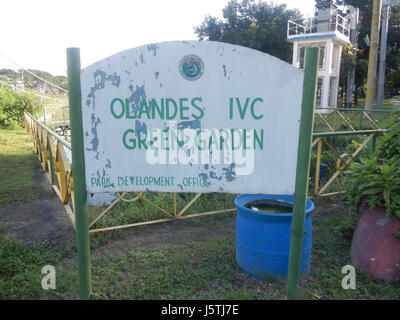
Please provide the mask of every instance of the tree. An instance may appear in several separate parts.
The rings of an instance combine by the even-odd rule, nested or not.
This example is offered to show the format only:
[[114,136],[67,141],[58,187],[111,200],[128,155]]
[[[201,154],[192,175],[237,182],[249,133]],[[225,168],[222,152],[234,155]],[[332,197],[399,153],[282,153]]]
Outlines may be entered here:
[[317,9],[321,9],[330,7],[331,4],[335,4],[339,6],[343,5],[345,1],[341,0],[315,0],[316,4],[317,5],[315,5]]
[[20,75],[16,72],[14,70],[8,69],[1,69],[0,72],[0,76],[1,76],[14,80],[20,77]]
[[301,14],[299,10],[288,10],[286,4],[277,5],[265,2],[256,2],[253,0],[243,0],[240,2],[236,0],[231,0],[223,10],[223,20],[207,15],[201,25],[193,28],[200,40],[204,40],[217,41],[249,47],[270,54],[291,63],[292,55],[292,45],[286,41],[287,23],[289,19],[293,20],[302,18]]
[[400,6],[392,6],[391,11],[389,22],[389,27],[387,43],[386,69],[385,78],[385,92],[387,96],[392,96],[400,94],[399,90],[400,88]]
[[[298,10],[288,10],[286,5],[276,5],[272,3],[250,0],[232,0],[223,8],[223,20],[207,15],[201,25],[194,28],[195,32],[200,40],[218,41],[245,46],[268,53],[288,62],[292,60],[292,45],[286,41],[287,21],[303,18]],[[372,0],[316,0],[316,7],[321,8],[333,4],[340,6],[345,4],[354,6],[360,9],[360,16],[357,58],[352,54],[352,50],[343,50],[340,86],[344,89],[347,85],[346,80],[348,70],[352,65],[356,65],[356,76],[355,83],[358,93],[362,93],[366,84],[369,48],[364,39],[369,35],[371,27],[371,16]],[[385,88],[385,95],[390,96],[399,94],[400,84],[400,6],[392,6],[389,23],[388,42],[386,63]]]
[[6,86],[4,86],[0,95],[0,126],[5,126],[14,127],[19,125],[23,123],[24,112],[26,111],[36,116],[42,108],[39,99],[31,94],[23,92],[18,92],[10,89]]

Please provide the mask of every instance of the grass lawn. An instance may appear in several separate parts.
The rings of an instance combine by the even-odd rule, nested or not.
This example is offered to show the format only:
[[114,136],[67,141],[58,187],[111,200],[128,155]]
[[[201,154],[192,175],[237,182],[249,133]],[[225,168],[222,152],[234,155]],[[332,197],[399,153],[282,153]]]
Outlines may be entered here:
[[[243,273],[236,263],[234,236],[219,236],[202,243],[192,242],[182,246],[165,245],[150,249],[141,249],[117,255],[98,255],[93,260],[93,288],[97,298],[104,299],[285,299],[285,280],[256,280]],[[313,244],[311,270],[308,278],[302,281],[299,298],[304,299],[400,299],[400,283],[371,279],[362,271],[357,268],[357,290],[344,290],[341,286],[341,281],[344,276],[341,272],[342,267],[351,263],[349,253],[351,242],[339,229],[344,217],[343,205],[338,204],[344,199],[339,196],[335,198],[315,199],[316,205],[322,207],[313,219]],[[227,214],[222,217],[207,217],[197,218],[193,223],[211,224],[220,223],[233,218],[234,214]],[[69,281],[76,279],[73,269],[64,268],[63,275]],[[60,291],[60,296],[65,298],[64,293]]]
[[10,129],[0,128],[0,207],[6,204],[31,201],[37,198],[40,194],[37,188],[35,188],[35,183],[33,169],[40,165],[36,158],[31,139],[24,129],[20,128],[14,129]]
[[[138,249],[119,254],[96,255],[92,260],[92,272],[94,299],[285,299],[285,282],[281,280],[257,280],[249,277],[240,270],[235,259],[235,236],[217,236],[205,242],[190,242],[184,245],[175,245],[161,244],[157,247]],[[299,299],[400,299],[400,283],[372,279],[357,268],[356,290],[344,290],[341,286],[342,275],[341,268],[351,263],[349,257],[350,241],[337,229],[343,218],[343,214],[330,214],[326,217],[315,215],[313,223],[313,242],[311,272],[308,278],[302,281],[299,295]],[[63,263],[64,259],[68,259],[74,254],[74,250],[59,251],[40,247],[25,247],[8,239],[1,239],[0,252],[1,269],[0,290],[2,299],[78,299],[78,283],[75,263]],[[46,264],[56,265],[57,275],[56,290],[46,291],[40,288],[41,277],[40,270]],[[213,223],[223,223],[228,217],[212,218]]]
[[[179,245],[166,242],[161,240],[151,247],[138,245],[135,249],[124,249],[124,244],[133,239],[144,228],[137,229],[91,235],[91,241],[93,250],[92,261],[93,290],[95,299],[285,299],[285,282],[280,280],[256,280],[243,273],[236,263],[234,234],[222,232],[206,239],[192,240],[190,234],[187,235],[188,241]],[[363,271],[357,269],[356,290],[345,290],[341,287],[342,267],[351,263],[349,253],[351,242],[339,229],[349,210],[342,195],[329,198],[315,198],[316,209],[313,218],[313,241],[311,269],[309,277],[301,282],[300,299],[400,299],[400,283],[370,279]],[[78,281],[76,261],[76,248],[73,242],[62,248],[44,246],[39,244],[27,246],[17,239],[6,236],[2,231],[8,226],[2,226],[0,230],[0,299],[78,299]],[[33,191],[35,184],[32,171],[38,163],[28,136],[22,129],[10,130],[0,129],[1,181],[1,199],[7,199],[1,205],[29,201],[40,195],[40,191]],[[215,226],[232,226],[235,213],[230,213],[219,216],[201,217],[174,223],[175,227],[167,223],[159,226],[173,232],[177,226],[182,230],[195,226],[204,229],[204,235]],[[56,289],[48,291],[41,288],[42,267],[49,264],[56,266]],[[208,209],[231,205],[231,196],[217,195],[207,195],[200,204]],[[122,222],[129,211],[117,207],[118,222]],[[156,237],[155,226],[147,226],[147,232]],[[124,250],[114,250],[116,240]]]

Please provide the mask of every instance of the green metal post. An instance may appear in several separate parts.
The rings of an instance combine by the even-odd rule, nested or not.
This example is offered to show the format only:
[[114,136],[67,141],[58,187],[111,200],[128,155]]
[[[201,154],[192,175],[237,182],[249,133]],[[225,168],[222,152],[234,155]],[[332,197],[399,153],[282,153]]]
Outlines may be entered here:
[[91,281],[90,258],[89,225],[88,227],[87,194],[85,179],[85,171],[82,122],[81,96],[80,75],[80,53],[79,48],[67,48],[67,62],[69,94],[70,123],[71,135],[72,168],[74,183],[75,212],[76,230],[78,253],[78,261],[79,281],[80,295],[81,299],[90,299],[91,295]]
[[318,61],[318,48],[306,48],[306,55],[304,79],[301,117],[298,148],[296,177],[292,224],[291,229],[290,254],[289,256],[288,275],[286,290],[288,299],[297,299],[299,282],[304,233],[304,226],[307,196],[311,154],[311,147],[314,116]]

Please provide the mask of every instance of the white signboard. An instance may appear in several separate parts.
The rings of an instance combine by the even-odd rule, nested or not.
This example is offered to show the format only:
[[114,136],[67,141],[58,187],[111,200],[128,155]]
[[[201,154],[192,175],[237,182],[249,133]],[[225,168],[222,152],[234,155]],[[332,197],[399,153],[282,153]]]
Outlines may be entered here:
[[92,193],[126,191],[200,192],[260,193],[271,194],[294,194],[303,81],[304,73],[287,63],[261,52],[244,47],[215,42],[182,41],[153,44],[124,51],[91,65],[81,71],[82,108],[87,191]]

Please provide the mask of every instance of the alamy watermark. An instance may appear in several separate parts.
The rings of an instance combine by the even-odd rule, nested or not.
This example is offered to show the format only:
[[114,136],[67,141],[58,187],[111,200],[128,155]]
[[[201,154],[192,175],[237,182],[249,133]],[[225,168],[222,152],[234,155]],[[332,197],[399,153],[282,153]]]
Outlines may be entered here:
[[147,163],[152,165],[159,164],[180,164],[184,165],[209,164],[213,165],[222,164],[235,164],[236,175],[249,175],[253,173],[254,169],[254,155],[256,149],[263,150],[263,130],[259,131],[255,129],[242,129],[238,128],[232,129],[202,129],[180,128],[176,121],[170,121],[168,130],[162,129],[149,129],[144,134],[139,130],[128,130],[124,133],[123,140],[124,146],[128,149],[132,149],[141,148],[146,150],[146,159]]
[[46,275],[42,278],[42,280],[41,284],[43,289],[47,290],[52,289],[56,289],[56,271],[54,266],[50,265],[47,265],[42,268],[41,273]]
[[342,288],[346,290],[351,289],[355,290],[356,288],[356,274],[354,266],[350,265],[346,265],[342,268],[341,273],[346,274],[342,279],[341,283],[342,287]]

